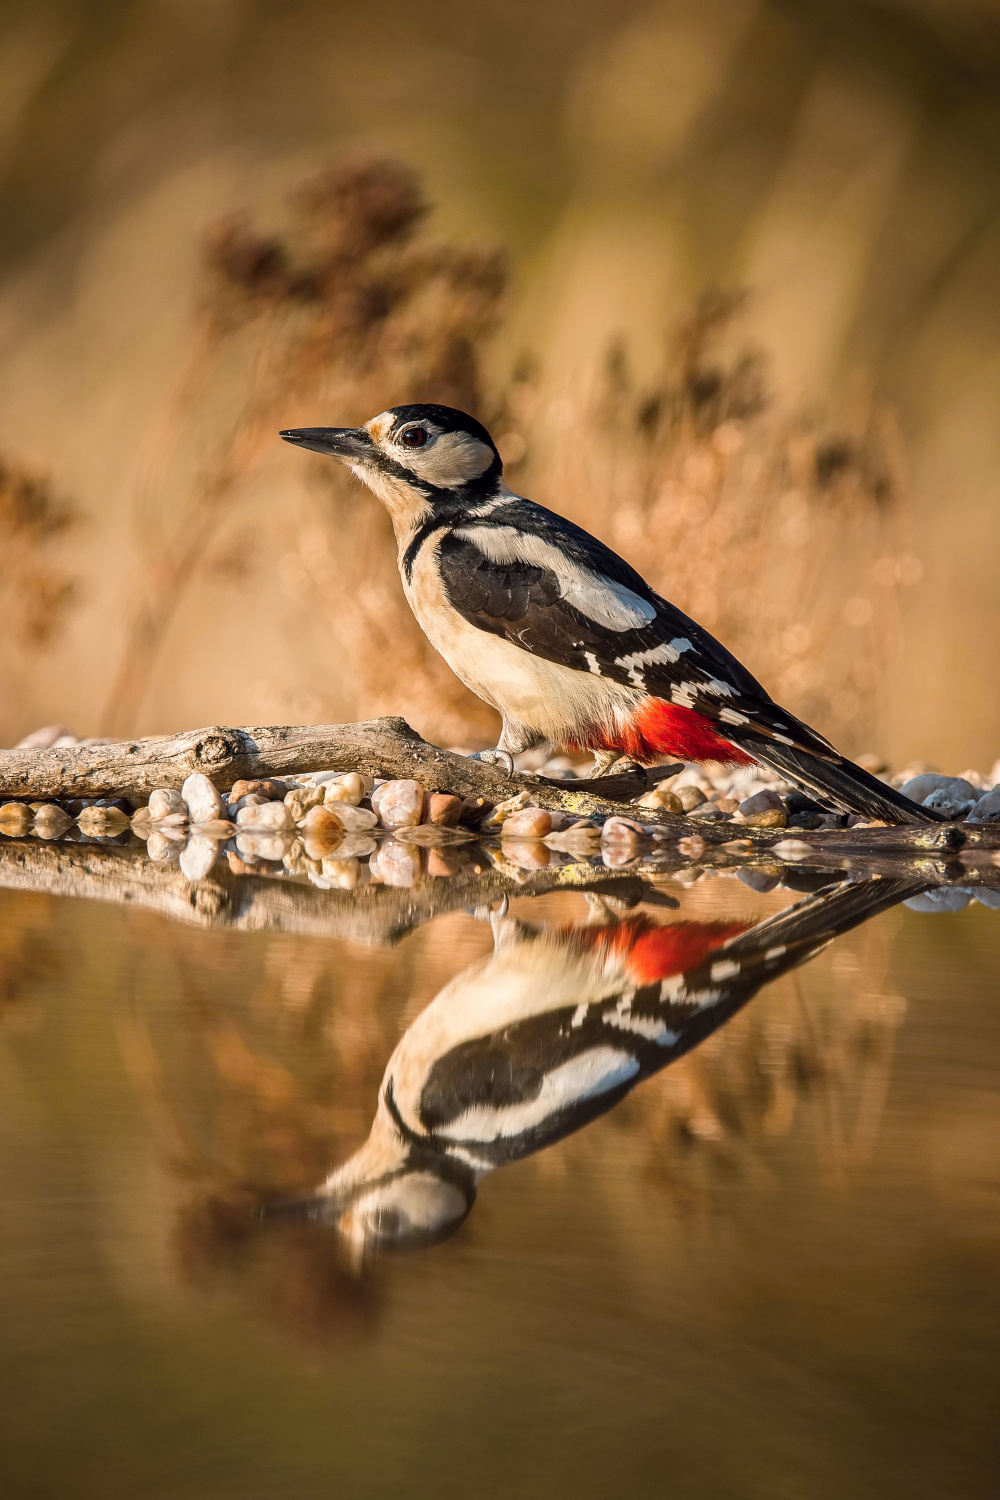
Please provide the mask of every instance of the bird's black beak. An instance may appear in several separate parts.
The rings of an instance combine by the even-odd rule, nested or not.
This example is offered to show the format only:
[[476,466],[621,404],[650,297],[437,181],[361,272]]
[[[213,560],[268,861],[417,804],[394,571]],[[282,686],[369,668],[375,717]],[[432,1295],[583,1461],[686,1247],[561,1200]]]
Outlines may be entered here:
[[311,450],[351,462],[370,460],[375,456],[375,447],[368,433],[362,428],[305,428],[280,431],[279,435],[285,441]]

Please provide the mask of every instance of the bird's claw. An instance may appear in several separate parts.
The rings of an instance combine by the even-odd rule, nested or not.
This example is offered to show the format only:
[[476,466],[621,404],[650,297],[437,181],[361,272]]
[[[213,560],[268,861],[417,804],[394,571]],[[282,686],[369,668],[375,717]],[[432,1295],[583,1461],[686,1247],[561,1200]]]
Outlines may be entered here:
[[497,748],[493,748],[471,754],[468,758],[476,760],[482,763],[500,766],[508,776],[513,776],[515,767],[512,756],[507,752]]

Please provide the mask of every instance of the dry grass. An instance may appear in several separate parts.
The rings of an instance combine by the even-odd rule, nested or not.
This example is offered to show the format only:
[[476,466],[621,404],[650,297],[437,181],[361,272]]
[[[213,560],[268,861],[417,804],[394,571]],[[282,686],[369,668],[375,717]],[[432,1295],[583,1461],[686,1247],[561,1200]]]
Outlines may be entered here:
[[56,494],[49,478],[0,456],[0,551],[4,560],[0,575],[0,616],[5,639],[31,651],[46,647],[65,622],[66,613],[79,592],[76,581],[51,558],[52,549],[78,521],[75,510]]
[[[218,222],[205,235],[192,356],[145,455],[147,479],[135,497],[140,530],[152,539],[143,591],[107,703],[105,730],[130,729],[148,692],[166,633],[193,578],[239,571],[240,560],[222,536],[283,426],[315,424],[323,413],[335,413],[338,424],[354,425],[392,404],[425,399],[475,410],[480,407],[479,349],[497,321],[507,272],[496,247],[441,244],[420,232],[427,208],[414,173],[395,162],[357,155],[301,186],[290,197],[288,225],[280,235],[264,236],[239,216]],[[386,677],[386,654],[391,657],[395,682],[414,674],[433,682],[443,701],[465,695],[435,662],[411,621],[402,630],[390,588],[393,552],[386,523],[370,511],[356,521],[347,475],[323,467],[324,504],[314,526],[303,526],[298,551],[306,577],[354,656],[354,678]],[[214,393],[238,369],[243,396],[236,412],[219,411]],[[165,523],[167,480],[182,473],[187,500]]]

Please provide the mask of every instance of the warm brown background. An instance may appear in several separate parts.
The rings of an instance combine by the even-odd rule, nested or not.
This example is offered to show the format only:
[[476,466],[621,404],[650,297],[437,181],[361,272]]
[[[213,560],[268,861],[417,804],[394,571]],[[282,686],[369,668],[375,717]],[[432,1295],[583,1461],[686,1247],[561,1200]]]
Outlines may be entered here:
[[[171,406],[197,340],[198,248],[207,224],[233,209],[285,234],[290,190],[359,145],[411,164],[436,210],[418,232],[428,240],[505,246],[513,273],[496,335],[476,340],[480,410],[508,436],[512,484],[591,525],[735,645],[775,691],[853,749],[987,770],[1000,751],[997,480],[1000,475],[1000,5],[993,0],[900,0],[894,4],[760,0],[546,0],[358,4],[251,0],[8,0],[0,6],[0,458],[38,472],[78,519],[60,531],[1,504],[0,744],[57,718],[81,734],[170,730],[205,722],[320,721],[398,707],[429,735],[483,743],[492,724],[426,660],[398,606],[374,501],[330,484],[304,455],[263,441],[237,472],[206,532],[192,532],[202,489],[254,398],[263,347],[258,329],[202,362],[187,400]],[[114,701],[113,684],[139,608],[183,552],[184,535],[197,535],[197,558],[172,584],[170,616],[140,689]],[[363,390],[345,368],[289,395],[279,422],[359,420],[348,398],[386,389],[384,404],[412,394],[383,358]],[[694,359],[673,335],[710,288],[749,292]],[[722,405],[688,399],[705,371],[721,382]],[[648,439],[652,391],[675,416]]]

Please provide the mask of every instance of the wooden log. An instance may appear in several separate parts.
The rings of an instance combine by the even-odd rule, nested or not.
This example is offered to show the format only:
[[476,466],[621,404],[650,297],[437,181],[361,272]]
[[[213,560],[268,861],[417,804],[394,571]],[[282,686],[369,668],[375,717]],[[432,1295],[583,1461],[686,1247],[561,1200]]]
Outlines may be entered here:
[[[479,795],[495,803],[527,791],[536,805],[602,821],[622,814],[622,805],[673,769],[668,767],[585,781],[566,782],[519,773],[509,777],[501,768],[460,756],[424,741],[401,717],[386,718],[342,725],[225,727],[215,726],[165,737],[90,746],[0,751],[0,797],[55,801],[78,797],[122,796],[143,799],[158,787],[179,788],[189,773],[201,771],[222,791],[238,780],[290,775],[312,770],[359,770],[368,775],[417,779],[427,790],[442,789],[464,796]],[[1000,848],[1000,825],[912,824],[883,828],[822,830],[759,829],[728,823],[714,824],[675,815],[662,809],[634,807],[628,815],[671,838],[699,837],[709,846],[743,837],[764,848],[791,837],[815,847],[847,853],[867,850],[942,853],[965,847]]]
[[595,816],[621,810],[612,805],[630,801],[681,766],[660,767],[590,780],[566,782],[515,773],[511,778],[500,768],[466,758],[427,743],[401,717],[386,718],[342,725],[225,727],[213,726],[161,738],[127,740],[105,745],[0,750],[0,797],[55,801],[78,797],[119,796],[145,799],[156,787],[179,788],[191,772],[202,772],[222,791],[238,780],[293,775],[312,770],[359,770],[367,775],[416,779],[428,790],[447,790],[462,796],[479,795],[497,803],[528,789],[540,805],[550,808],[589,809]]

